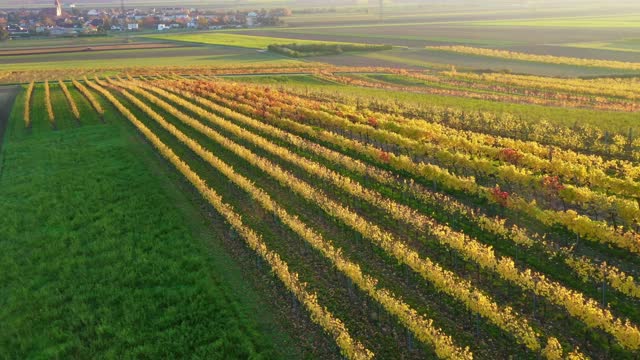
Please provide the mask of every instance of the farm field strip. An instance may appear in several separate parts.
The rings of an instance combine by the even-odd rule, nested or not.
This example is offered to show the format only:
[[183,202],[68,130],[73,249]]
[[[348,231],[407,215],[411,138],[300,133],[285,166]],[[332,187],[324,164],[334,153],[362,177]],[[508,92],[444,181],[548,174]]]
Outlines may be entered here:
[[[323,140],[336,143],[343,147],[347,146],[351,149],[382,164],[389,164],[398,170],[405,171],[431,182],[437,183],[452,191],[461,191],[475,197],[479,197],[493,203],[497,203],[510,209],[535,218],[545,225],[561,224],[569,230],[591,241],[615,244],[619,247],[633,251],[640,246],[637,232],[631,230],[624,232],[617,228],[607,225],[606,221],[594,220],[587,216],[579,214],[572,210],[568,211],[542,210],[534,202],[530,203],[515,194],[506,193],[495,188],[483,187],[477,184],[473,178],[461,178],[453,175],[447,170],[434,165],[415,162],[413,159],[402,154],[397,155],[381,145],[370,142],[362,143],[365,137],[361,137],[359,141],[344,138],[344,134],[336,134],[333,129],[323,136]],[[282,116],[281,112],[267,116],[263,109],[251,113],[274,122]],[[235,106],[233,105],[227,100],[227,106]],[[255,106],[255,98],[250,103]],[[298,109],[308,113],[308,109]],[[324,123],[315,122],[316,126]],[[241,100],[235,96],[235,101]],[[329,119],[325,116],[323,121]],[[384,153],[384,159],[380,157]]]
[[[555,257],[559,256],[566,257],[565,262],[575,271],[579,271],[577,275],[582,275],[588,269],[587,275],[597,280],[603,264],[595,265],[585,259],[572,256],[569,249],[565,247],[562,251],[555,249],[552,245],[545,242],[539,234],[528,235],[525,230],[517,227],[507,228],[504,224],[504,220],[488,217],[466,206],[443,194],[435,193],[418,184],[401,179],[386,171],[363,163],[350,157],[303,139],[291,133],[232,111],[196,95],[174,88],[168,83],[162,83],[163,89],[168,89],[183,97],[194,101],[220,116],[228,119],[232,119],[238,123],[265,134],[268,134],[298,148],[309,150],[314,153],[333,163],[339,163],[351,171],[374,178],[379,183],[394,186],[396,191],[408,192],[415,198],[425,203],[436,204],[446,204],[445,211],[468,218],[483,230],[493,233],[515,243],[530,247],[535,243],[542,246],[545,252]],[[640,288],[631,277],[629,277],[614,266],[608,266],[604,263],[604,268],[614,288],[631,296],[640,297]],[[170,98],[165,91],[158,91],[154,87],[150,89]],[[309,172],[313,172],[315,168],[307,165]],[[344,183],[349,184],[351,179],[344,179]],[[306,133],[311,132],[312,128],[306,128]],[[306,125],[298,124],[299,129]],[[334,178],[340,178],[335,173]],[[321,176],[321,172],[315,171]]]
[[516,60],[539,62],[557,64],[562,64],[582,66],[607,68],[636,71],[640,70],[640,62],[625,62],[609,60],[586,59],[566,57],[562,57],[547,55],[539,55],[514,52],[503,50],[487,49],[462,46],[431,46],[427,49],[433,50],[459,53],[482,56],[511,59]]
[[230,206],[211,188],[181,159],[150,130],[142,123],[123,105],[105,89],[99,84],[94,84],[90,81],[85,83],[105,97],[147,138],[163,157],[169,161],[202,195],[229,223],[244,239],[251,248],[270,265],[273,271],[284,284],[305,306],[311,314],[312,319],[332,335],[343,352],[343,354],[351,359],[369,359],[374,355],[359,342],[353,339],[341,320],[337,318],[326,309],[320,305],[314,295],[306,291],[305,285],[298,280],[297,274],[290,272],[286,263],[281,260],[277,253],[272,252],[257,233],[244,225],[241,215],[236,213],[234,209]]

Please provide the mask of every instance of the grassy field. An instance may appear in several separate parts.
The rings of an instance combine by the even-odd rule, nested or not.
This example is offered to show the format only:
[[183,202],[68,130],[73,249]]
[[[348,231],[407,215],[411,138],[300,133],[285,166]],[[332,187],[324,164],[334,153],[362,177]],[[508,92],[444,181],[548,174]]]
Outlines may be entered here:
[[86,101],[71,87],[71,91],[82,115],[80,127],[69,119],[65,101],[56,88],[51,89],[55,112],[61,120],[58,131],[52,131],[43,114],[41,88],[34,93],[33,128],[25,131],[22,121],[22,95],[17,98],[0,156],[0,260],[3,275],[0,283],[0,321],[0,353],[9,358],[173,357],[196,356],[211,358],[285,357],[300,351],[273,317],[276,310],[245,280],[246,269],[230,258],[222,239],[226,236],[224,226],[210,224],[174,179],[167,177],[147,145],[139,141],[113,109],[106,104],[106,124],[102,124]]
[[[256,36],[215,32],[208,33],[188,34],[172,34],[148,35],[150,39],[165,40],[212,45],[216,45],[256,49],[266,49],[269,45],[276,44],[288,44],[295,42],[302,44],[311,44],[328,43],[325,41],[301,40],[294,40],[287,38],[283,38],[260,36]],[[328,42],[331,43],[341,43],[339,42]]]

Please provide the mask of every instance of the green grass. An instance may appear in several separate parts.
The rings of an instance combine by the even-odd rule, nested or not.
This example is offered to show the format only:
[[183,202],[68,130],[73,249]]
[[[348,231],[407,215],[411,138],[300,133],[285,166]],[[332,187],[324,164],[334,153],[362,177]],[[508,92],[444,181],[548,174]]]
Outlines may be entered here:
[[[22,122],[23,94],[18,97],[0,156],[0,269],[0,353],[9,358],[217,358],[282,357],[295,349],[272,317],[271,309],[247,283],[243,271],[224,248],[220,237],[226,227],[204,222],[200,209],[179,189],[177,177],[169,176],[150,147],[139,139],[128,125],[108,107],[106,124],[88,125],[57,131],[47,130],[46,121],[38,118],[32,131],[25,130]],[[89,124],[97,119],[87,116],[87,104],[81,102],[80,108]],[[34,95],[36,101],[43,92],[39,87]],[[35,109],[34,116],[43,116],[43,111]],[[55,108],[63,106],[56,99]]]
[[289,44],[293,43],[304,44],[344,44],[346,43],[308,40],[300,40],[296,39],[246,35],[215,32],[210,32],[206,33],[170,34],[147,35],[147,37],[160,40],[167,40],[194,43],[229,46],[246,48],[261,49],[265,49],[272,44]]

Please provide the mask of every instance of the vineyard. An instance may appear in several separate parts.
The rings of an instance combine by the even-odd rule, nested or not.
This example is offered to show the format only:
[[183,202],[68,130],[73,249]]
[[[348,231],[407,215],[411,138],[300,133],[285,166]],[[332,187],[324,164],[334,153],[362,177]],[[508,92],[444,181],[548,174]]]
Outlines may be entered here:
[[[26,84],[10,131],[25,138],[44,133],[121,121],[146,141],[207,209],[220,215],[226,237],[250,251],[254,268],[271,274],[286,293],[287,308],[321,328],[343,357],[354,359],[387,358],[520,358],[573,359],[599,358],[636,359],[640,354],[640,147],[634,134],[583,131],[558,125],[520,130],[516,121],[509,130],[492,115],[388,103],[297,88],[234,82],[195,72],[134,73]],[[397,84],[399,79],[433,83],[480,95],[491,89],[499,101],[517,101],[506,96],[526,96],[548,106],[563,101],[582,107],[630,112],[637,111],[637,80],[605,80],[543,81],[539,78],[506,74],[476,75],[452,71],[436,74],[396,71],[383,75],[350,69],[342,73],[328,69],[311,73],[319,80],[350,86],[378,87],[400,91],[420,91],[439,88]]]

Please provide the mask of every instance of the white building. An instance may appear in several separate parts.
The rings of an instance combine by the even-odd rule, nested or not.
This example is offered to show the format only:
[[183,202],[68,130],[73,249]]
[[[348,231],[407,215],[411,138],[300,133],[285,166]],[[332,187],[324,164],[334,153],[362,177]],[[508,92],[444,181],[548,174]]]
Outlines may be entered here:
[[258,16],[257,13],[253,12],[251,12],[247,15],[246,20],[246,24],[248,27],[252,27],[256,25],[257,25],[257,20]]
[[127,24],[127,30],[132,31],[137,31],[139,28],[139,24],[137,23],[131,23]]

